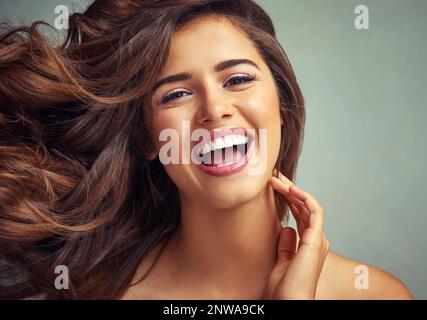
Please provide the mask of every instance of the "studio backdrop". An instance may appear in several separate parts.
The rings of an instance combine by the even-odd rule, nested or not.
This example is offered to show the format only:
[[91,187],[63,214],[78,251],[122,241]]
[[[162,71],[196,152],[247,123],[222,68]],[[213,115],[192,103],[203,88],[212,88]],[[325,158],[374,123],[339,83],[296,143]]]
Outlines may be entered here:
[[[302,153],[298,167],[296,182],[318,199],[325,211],[325,231],[331,243],[331,250],[354,259],[371,263],[397,276],[407,285],[415,299],[427,299],[426,267],[427,263],[427,189],[426,184],[427,172],[427,91],[426,86],[427,64],[427,0],[326,0],[312,1],[290,0],[257,0],[273,19],[281,44],[285,49],[292,64],[306,100],[307,116]],[[91,1],[87,0],[1,0],[0,5],[0,20],[19,24],[41,19],[53,25],[62,23],[58,17],[65,6],[70,12],[83,11]]]

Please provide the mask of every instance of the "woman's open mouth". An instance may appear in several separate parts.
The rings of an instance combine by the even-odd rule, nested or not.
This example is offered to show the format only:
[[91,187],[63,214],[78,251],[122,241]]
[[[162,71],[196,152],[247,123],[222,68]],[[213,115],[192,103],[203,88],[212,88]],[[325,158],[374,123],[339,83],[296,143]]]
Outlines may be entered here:
[[196,165],[204,172],[213,176],[223,176],[232,174],[240,171],[244,169],[248,163],[253,153],[255,140],[254,135],[249,133],[247,129],[238,127],[240,128],[224,128],[226,129],[216,131],[215,135],[211,131],[211,141],[204,144],[202,148],[198,151],[198,157],[201,161],[201,163]]

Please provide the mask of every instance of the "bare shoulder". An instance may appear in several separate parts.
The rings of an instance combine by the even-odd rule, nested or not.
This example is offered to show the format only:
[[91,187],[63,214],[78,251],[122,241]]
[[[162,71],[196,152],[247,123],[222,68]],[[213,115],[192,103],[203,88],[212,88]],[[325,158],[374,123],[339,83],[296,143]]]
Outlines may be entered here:
[[158,260],[163,248],[164,241],[161,242],[151,249],[141,262],[132,280],[132,284],[120,298],[122,300],[145,300],[162,299],[163,297],[158,295],[158,287],[163,288],[164,283],[163,279],[158,279],[158,270],[159,265]]
[[370,300],[381,299],[385,300],[400,299],[404,300],[412,298],[411,294],[403,282],[393,275],[379,268],[369,264],[347,258],[333,252],[329,252],[324,265],[319,281],[316,299],[357,299]]

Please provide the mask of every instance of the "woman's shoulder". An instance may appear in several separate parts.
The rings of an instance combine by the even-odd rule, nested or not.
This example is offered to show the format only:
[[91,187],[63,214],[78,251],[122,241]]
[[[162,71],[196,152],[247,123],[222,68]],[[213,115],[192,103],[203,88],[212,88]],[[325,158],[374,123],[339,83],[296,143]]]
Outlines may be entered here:
[[[397,277],[377,267],[370,264],[350,259],[336,253],[330,251],[327,257],[320,276],[316,295],[316,299],[337,300],[377,300],[382,299],[386,300],[397,299],[413,299],[406,286]],[[162,272],[158,270],[151,270],[161,249],[160,244],[152,250],[142,262],[134,278],[138,279],[144,274],[150,274],[144,281],[129,289],[120,299],[165,299],[165,297],[173,296],[170,285],[162,276],[159,276]],[[157,266],[162,269],[161,264]],[[169,296],[166,292],[170,292]]]
[[160,292],[165,289],[164,282],[159,279],[158,270],[159,266],[161,269],[161,264],[159,261],[162,252],[164,248],[165,240],[163,240],[152,248],[149,251],[141,261],[132,279],[132,285],[126,291],[120,298],[122,300],[127,300],[142,299],[146,300],[159,299],[163,299],[164,297],[157,294],[160,288]]
[[316,299],[362,299],[366,300],[375,299],[382,299],[386,300],[397,299],[413,299],[409,291],[402,281],[390,273],[370,264],[350,259],[333,252],[329,252],[322,270],[317,289]]

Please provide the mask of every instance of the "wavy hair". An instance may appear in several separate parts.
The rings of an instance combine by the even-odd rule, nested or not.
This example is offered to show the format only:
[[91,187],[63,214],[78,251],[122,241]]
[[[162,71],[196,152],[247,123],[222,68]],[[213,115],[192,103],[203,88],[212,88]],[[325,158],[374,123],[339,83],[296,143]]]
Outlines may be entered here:
[[[302,144],[305,116],[304,101],[290,63],[276,37],[272,21],[263,9],[251,0],[95,0],[84,13],[71,14],[65,40],[55,46],[40,31],[41,20],[28,26],[12,27],[2,23],[0,33],[0,267],[13,281],[0,280],[0,298],[24,298],[41,296],[47,299],[116,299],[121,297],[129,286],[141,261],[154,246],[171,235],[181,222],[178,190],[158,159],[148,161],[147,154],[153,147],[150,106],[147,102],[156,79],[167,59],[173,33],[193,19],[205,15],[222,15],[248,36],[272,72],[280,97],[280,111],[285,120],[282,130],[280,153],[275,167],[293,181]],[[66,265],[70,272],[69,290],[57,290],[54,285],[57,265]],[[280,219],[287,218],[287,200],[275,194]]]

